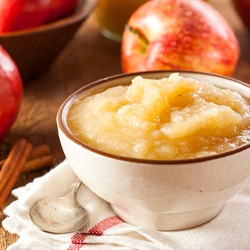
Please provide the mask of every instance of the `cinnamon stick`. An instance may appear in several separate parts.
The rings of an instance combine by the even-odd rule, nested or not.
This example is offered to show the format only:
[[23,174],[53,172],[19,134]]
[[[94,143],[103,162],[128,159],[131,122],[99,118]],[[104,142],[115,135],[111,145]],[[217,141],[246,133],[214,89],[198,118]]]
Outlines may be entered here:
[[43,156],[40,156],[42,157],[32,159],[27,161],[22,170],[21,173],[27,173],[33,171],[38,170],[47,166],[51,166],[52,165],[54,161],[54,157],[51,155],[47,155]]
[[[21,173],[27,173],[33,171],[38,170],[44,167],[51,166],[53,163],[54,162],[54,158],[51,154],[51,152],[49,146],[46,144],[41,144],[41,145],[34,147],[31,152],[27,160],[27,161],[23,167]],[[6,160],[5,158],[4,160],[0,161],[0,170]]]
[[0,169],[1,169],[3,165],[6,160],[7,159],[4,159],[0,161]]
[[41,145],[34,147],[31,153],[28,158],[28,161],[33,159],[41,157],[47,155],[51,155],[51,151],[48,145],[46,144],[41,144]]
[[0,172],[0,206],[3,206],[2,205],[8,196],[15,184],[20,174],[22,169],[26,162],[28,157],[31,152],[32,148],[32,145],[24,139],[19,139],[15,144],[9,154],[9,155],[4,163]]

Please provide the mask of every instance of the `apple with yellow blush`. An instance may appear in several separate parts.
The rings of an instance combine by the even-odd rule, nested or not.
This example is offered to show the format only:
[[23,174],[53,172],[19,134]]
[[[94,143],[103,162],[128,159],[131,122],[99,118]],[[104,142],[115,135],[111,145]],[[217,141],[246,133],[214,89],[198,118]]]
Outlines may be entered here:
[[232,28],[227,21],[215,8],[205,1],[199,0],[151,0],[140,6],[131,16],[123,32],[121,48],[121,59],[122,69],[124,73],[132,72],[156,70],[190,70],[214,73],[229,76],[233,75],[239,58],[240,48],[235,34]]

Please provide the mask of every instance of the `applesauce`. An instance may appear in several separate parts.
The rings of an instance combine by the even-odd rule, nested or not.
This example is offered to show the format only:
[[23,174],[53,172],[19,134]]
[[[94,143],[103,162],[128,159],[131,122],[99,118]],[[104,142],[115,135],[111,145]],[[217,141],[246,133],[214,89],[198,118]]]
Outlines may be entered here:
[[105,152],[128,157],[146,159],[165,160],[195,158],[222,153],[244,145],[250,141],[250,108],[249,101],[245,99],[238,93],[231,90],[219,88],[209,83],[202,82],[189,78],[180,77],[178,73],[174,73],[167,78],[159,79],[146,79],[139,76],[135,77],[130,85],[113,87],[102,92],[89,96],[80,98],[72,104],[67,116],[67,124],[71,132],[77,139],[90,146]]

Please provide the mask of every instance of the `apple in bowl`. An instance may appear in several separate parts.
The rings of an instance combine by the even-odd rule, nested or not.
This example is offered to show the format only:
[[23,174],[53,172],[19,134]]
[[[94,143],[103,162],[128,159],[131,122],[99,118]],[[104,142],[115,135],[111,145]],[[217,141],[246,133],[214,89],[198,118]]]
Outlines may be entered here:
[[130,72],[154,70],[191,70],[207,72],[230,76],[233,74],[239,58],[239,45],[237,39],[233,30],[223,16],[208,3],[199,0],[195,1],[185,0],[155,0],[147,2],[138,8],[131,16],[125,28],[122,39],[121,52],[121,61],[123,72],[127,73]]

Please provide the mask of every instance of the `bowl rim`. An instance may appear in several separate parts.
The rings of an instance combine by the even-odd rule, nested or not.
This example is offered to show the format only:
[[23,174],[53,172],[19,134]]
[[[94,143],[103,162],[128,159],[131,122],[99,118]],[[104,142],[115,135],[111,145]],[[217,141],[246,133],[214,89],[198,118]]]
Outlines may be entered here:
[[69,139],[79,146],[87,150],[92,152],[109,158],[116,159],[127,162],[143,163],[150,164],[162,165],[177,164],[189,164],[214,160],[219,158],[223,158],[228,156],[236,154],[250,148],[250,141],[242,146],[235,149],[218,154],[188,159],[159,160],[135,158],[117,155],[103,151],[99,149],[94,148],[84,143],[79,140],[72,134],[67,126],[66,121],[64,121],[63,116],[64,110],[71,105],[72,102],[84,91],[108,81],[117,79],[125,77],[131,77],[141,75],[141,76],[145,75],[161,73],[186,73],[190,74],[211,76],[213,77],[220,78],[238,83],[250,89],[250,85],[240,80],[227,76],[206,72],[195,71],[185,70],[153,70],[151,71],[147,71],[128,73],[122,73],[102,78],[84,85],[67,97],[64,101],[60,106],[57,113],[56,120],[58,129]]
[[94,9],[98,2],[98,0],[80,0],[76,9],[75,12],[70,15],[55,21],[42,25],[33,28],[25,29],[14,31],[2,33],[0,33],[0,38],[16,37],[26,35],[35,34],[37,33],[50,31],[59,28],[67,26],[83,20],[87,18],[91,13]]

